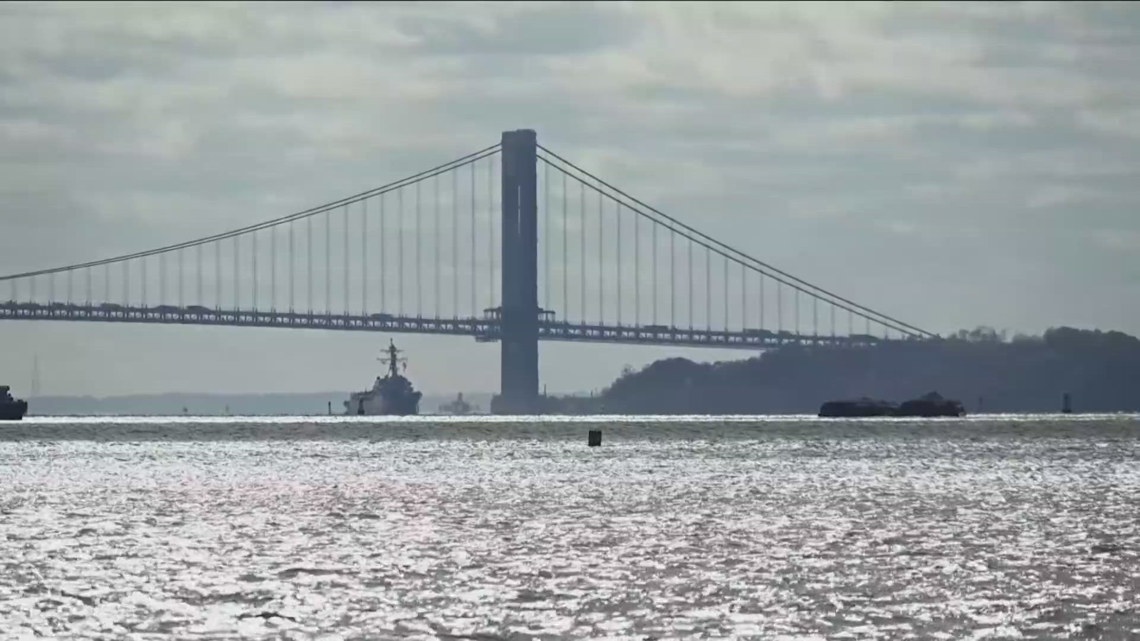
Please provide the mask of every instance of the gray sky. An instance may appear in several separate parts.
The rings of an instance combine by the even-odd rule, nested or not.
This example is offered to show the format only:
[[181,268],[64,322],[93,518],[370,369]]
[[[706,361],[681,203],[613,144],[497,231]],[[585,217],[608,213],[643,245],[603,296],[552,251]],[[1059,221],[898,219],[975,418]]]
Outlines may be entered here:
[[[1140,332],[1140,195],[1134,187],[1140,172],[1140,11],[1132,4],[1062,3],[833,4],[417,3],[377,4],[0,4],[0,272],[9,273],[102,258],[197,237],[286,214],[388,182],[497,142],[503,129],[535,128],[543,144],[666,212],[808,281],[937,333],[983,324],[1033,333],[1058,324]],[[33,353],[40,355],[44,393],[336,390],[367,386],[384,336],[277,330],[7,322],[0,380],[26,390]],[[415,381],[429,392],[496,389],[498,346],[461,338],[401,336]],[[719,360],[743,353],[544,343],[542,377],[553,392],[606,385],[626,363],[636,366],[673,353]]]

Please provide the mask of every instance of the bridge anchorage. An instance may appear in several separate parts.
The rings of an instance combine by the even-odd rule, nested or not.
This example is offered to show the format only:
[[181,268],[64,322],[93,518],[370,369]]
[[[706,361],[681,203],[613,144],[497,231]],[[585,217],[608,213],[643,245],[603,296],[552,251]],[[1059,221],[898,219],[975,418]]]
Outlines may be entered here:
[[713,238],[635,198],[539,144],[534,130],[505,131],[499,143],[408,178],[296,213],[227,232],[131,254],[2,276],[12,293],[0,306],[0,320],[186,324],[462,335],[500,343],[501,379],[495,412],[532,413],[541,410],[538,341],[549,340],[760,350],[785,345],[865,346],[883,341],[935,339],[933,334],[813,285]]

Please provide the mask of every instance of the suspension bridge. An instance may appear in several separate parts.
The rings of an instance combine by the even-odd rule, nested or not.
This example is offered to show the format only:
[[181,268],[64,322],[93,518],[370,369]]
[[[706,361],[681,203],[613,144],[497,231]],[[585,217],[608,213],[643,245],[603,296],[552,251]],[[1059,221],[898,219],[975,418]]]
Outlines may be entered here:
[[866,346],[877,342],[934,338],[933,334],[800,279],[669,216],[539,144],[534,130],[504,131],[500,143],[387,185],[268,221],[201,238],[129,254],[0,277],[11,293],[0,307],[0,320],[184,324],[463,335],[501,343],[501,400],[506,411],[525,412],[538,406],[538,343],[543,340],[579,341],[759,350],[785,345]]

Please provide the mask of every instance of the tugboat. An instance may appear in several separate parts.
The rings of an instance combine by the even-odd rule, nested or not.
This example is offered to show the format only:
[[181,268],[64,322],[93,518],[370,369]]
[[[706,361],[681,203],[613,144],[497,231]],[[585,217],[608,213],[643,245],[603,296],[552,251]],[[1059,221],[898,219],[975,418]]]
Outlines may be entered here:
[[399,357],[402,350],[398,350],[390,338],[390,344],[386,351],[386,357],[377,359],[388,365],[388,372],[383,376],[377,378],[372,389],[364,391],[351,393],[349,400],[345,401],[346,414],[367,415],[387,415],[402,416],[417,415],[422,392],[415,390],[410,380],[400,373],[401,366],[406,371],[408,359]]
[[28,404],[25,400],[19,399],[15,399],[10,393],[10,387],[5,385],[0,385],[0,420],[21,420],[27,414]]

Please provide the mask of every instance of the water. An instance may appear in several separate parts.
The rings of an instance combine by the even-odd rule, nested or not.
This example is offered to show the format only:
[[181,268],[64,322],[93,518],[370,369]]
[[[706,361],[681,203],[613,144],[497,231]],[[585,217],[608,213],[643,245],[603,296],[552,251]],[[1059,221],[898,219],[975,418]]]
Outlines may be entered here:
[[[782,418],[443,421],[426,417],[378,426],[360,419],[34,419],[0,428],[0,637],[72,639],[656,638],[869,639],[1125,639],[1140,636],[1140,472],[1140,417],[1008,417],[932,421],[872,420],[837,422]],[[586,431],[601,424],[605,440],[601,448],[585,447]]]

